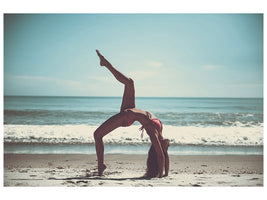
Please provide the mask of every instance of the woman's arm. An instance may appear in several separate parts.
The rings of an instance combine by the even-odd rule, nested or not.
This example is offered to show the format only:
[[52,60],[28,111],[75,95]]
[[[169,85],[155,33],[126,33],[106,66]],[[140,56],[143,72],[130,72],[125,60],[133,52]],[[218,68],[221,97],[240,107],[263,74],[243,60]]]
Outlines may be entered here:
[[165,175],[163,176],[168,176],[169,168],[169,157],[168,152],[166,152],[165,157]]
[[161,142],[161,143],[165,157],[165,175],[163,176],[168,176],[169,168],[169,157],[168,153],[169,141],[168,139],[163,139]]

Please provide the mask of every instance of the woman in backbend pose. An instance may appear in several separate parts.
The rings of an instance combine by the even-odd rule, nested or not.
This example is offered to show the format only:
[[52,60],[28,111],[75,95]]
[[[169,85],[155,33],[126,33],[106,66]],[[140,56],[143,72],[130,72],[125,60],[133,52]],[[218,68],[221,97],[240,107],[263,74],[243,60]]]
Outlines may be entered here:
[[135,108],[135,92],[134,83],[132,79],[127,77],[112,66],[98,50],[96,50],[97,54],[100,59],[100,65],[106,67],[114,76],[118,81],[124,84],[124,91],[122,103],[121,108],[119,113],[113,116],[106,121],[94,132],[94,136],[97,156],[98,162],[98,174],[102,175],[104,170],[106,169],[106,165],[104,163],[104,148],[103,137],[115,129],[119,127],[124,127],[129,126],[135,121],[139,121],[142,125],[141,129],[145,129],[150,138],[152,144],[149,151],[147,162],[147,169],[145,177],[162,177],[164,168],[165,168],[165,173],[164,177],[168,175],[169,167],[169,157],[167,152],[169,144],[169,140],[163,138],[162,133],[162,125],[161,121],[152,114],[147,111],[145,111]]

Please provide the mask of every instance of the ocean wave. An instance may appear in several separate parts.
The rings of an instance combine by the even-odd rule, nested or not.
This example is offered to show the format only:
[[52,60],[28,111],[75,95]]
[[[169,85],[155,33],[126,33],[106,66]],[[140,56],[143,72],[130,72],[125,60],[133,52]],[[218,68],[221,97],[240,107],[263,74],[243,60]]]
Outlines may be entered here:
[[[229,127],[217,126],[213,127],[207,126],[177,126],[165,125],[163,129],[163,135],[170,140],[171,145],[182,145],[223,146],[263,146],[263,124],[248,127],[244,126],[233,126]],[[93,126],[82,124],[84,125],[4,125],[4,143],[27,143],[58,144],[62,143],[69,144],[79,144],[94,143],[93,133],[98,126]],[[124,145],[147,144],[151,142],[149,138],[145,133],[142,139],[138,128],[141,126],[134,125],[130,127],[121,127],[113,131],[103,138],[104,142],[110,144],[120,144]]]
[[81,124],[87,124],[91,125],[98,124],[116,113],[114,112],[91,111],[77,111],[55,110],[4,110],[4,124],[17,124],[40,125],[48,125]]
[[[80,125],[84,124],[91,125],[98,125],[102,123],[107,119],[117,113],[116,112],[90,111],[77,111],[55,110],[4,110],[4,125],[12,124],[45,125],[69,125],[67,124]],[[202,112],[159,112],[155,112],[156,116],[163,122],[163,124],[175,126],[239,126],[241,122],[242,126],[251,126],[260,125],[263,121],[263,113],[224,113]]]

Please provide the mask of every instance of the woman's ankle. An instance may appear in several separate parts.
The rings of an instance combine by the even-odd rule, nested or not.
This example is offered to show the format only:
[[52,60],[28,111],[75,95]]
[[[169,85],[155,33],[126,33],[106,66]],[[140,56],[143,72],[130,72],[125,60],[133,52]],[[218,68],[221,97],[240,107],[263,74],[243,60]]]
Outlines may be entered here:
[[102,164],[98,164],[98,173],[100,177],[102,175],[104,170],[107,168],[105,164],[101,163]]

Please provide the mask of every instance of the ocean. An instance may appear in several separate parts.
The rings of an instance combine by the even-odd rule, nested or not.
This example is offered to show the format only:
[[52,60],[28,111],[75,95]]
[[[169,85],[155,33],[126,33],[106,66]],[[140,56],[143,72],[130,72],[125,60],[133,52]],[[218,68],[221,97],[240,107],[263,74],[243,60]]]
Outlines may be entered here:
[[[163,137],[170,139],[169,155],[263,155],[263,98],[167,98],[145,97],[136,97],[136,107],[151,112],[157,116],[163,123]],[[106,119],[119,112],[122,99],[121,97],[59,97],[27,96],[4,96],[4,153],[49,154],[95,154],[94,140],[93,134],[97,127],[103,123]],[[105,149],[105,154],[147,154],[150,144],[149,137],[145,134],[141,139],[141,133],[138,129],[142,126],[136,121],[131,127],[120,127],[104,137]]]

